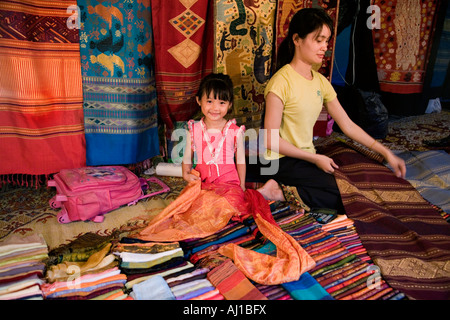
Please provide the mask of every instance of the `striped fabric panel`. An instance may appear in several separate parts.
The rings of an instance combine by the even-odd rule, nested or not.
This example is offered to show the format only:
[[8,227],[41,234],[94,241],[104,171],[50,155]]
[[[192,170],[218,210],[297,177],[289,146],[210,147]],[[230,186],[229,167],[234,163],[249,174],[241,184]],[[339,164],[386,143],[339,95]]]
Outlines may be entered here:
[[26,1],[0,1],[0,85],[0,151],[2,155],[0,159],[0,175],[22,174],[31,175],[52,174],[64,168],[79,167],[85,165],[85,149],[80,56],[78,38],[78,30],[68,28],[67,21],[73,13],[67,8],[72,5],[76,6],[76,1],[44,1],[28,0]]

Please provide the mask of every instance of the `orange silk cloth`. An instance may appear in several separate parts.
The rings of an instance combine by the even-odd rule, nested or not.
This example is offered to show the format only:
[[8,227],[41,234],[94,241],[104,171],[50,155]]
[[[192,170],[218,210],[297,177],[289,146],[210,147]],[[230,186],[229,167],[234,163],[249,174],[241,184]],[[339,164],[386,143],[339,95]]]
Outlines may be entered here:
[[244,192],[238,185],[228,184],[212,184],[202,183],[198,180],[189,183],[176,199],[151,221],[149,225],[136,236],[141,239],[148,241],[180,241],[193,238],[201,238],[214,234],[227,225],[230,219],[241,221],[249,215],[253,216],[260,232],[276,245],[278,253],[275,257],[244,248],[234,244],[227,244],[219,249],[219,253],[232,259],[236,265],[247,277],[261,284],[271,285],[298,280],[302,274],[315,266],[315,262],[297,242],[277,225],[272,216],[267,202],[258,191],[249,189]]

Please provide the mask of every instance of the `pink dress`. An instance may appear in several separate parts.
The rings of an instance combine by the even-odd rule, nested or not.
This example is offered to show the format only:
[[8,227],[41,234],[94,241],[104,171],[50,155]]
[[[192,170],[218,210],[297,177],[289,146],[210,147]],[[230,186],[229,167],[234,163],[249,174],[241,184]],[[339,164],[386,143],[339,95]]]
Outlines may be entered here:
[[196,155],[196,164],[195,168],[200,174],[202,182],[213,183],[231,183],[241,185],[234,160],[237,144],[237,137],[244,134],[245,126],[237,126],[235,119],[229,120],[221,131],[217,130],[207,130],[203,118],[195,123],[192,119],[188,122],[188,126],[191,137],[192,150]]

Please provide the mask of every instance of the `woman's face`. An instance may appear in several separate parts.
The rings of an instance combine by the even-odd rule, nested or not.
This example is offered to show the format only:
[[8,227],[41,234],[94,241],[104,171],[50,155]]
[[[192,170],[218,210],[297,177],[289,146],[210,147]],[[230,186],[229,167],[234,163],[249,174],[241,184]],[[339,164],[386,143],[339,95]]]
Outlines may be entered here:
[[302,40],[298,35],[299,34],[294,34],[293,38],[297,56],[304,62],[311,65],[316,64],[321,64],[327,50],[328,46],[328,42],[331,36],[331,32],[328,26],[323,25],[322,29],[314,31],[309,34]]

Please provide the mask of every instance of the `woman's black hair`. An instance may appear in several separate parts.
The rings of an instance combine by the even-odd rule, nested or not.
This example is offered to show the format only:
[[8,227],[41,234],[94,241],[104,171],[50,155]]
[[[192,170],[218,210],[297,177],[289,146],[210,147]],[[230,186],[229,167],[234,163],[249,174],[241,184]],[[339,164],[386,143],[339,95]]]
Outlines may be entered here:
[[214,98],[233,103],[234,99],[233,88],[233,84],[231,78],[227,75],[220,73],[211,73],[202,79],[198,91],[196,95],[198,97],[199,101],[205,93],[208,98],[212,91],[214,94]]
[[293,37],[296,33],[301,39],[305,39],[308,34],[317,30],[321,30],[324,25],[328,26],[333,35],[333,21],[329,15],[321,8],[304,8],[295,13],[290,22],[288,34],[279,46],[277,55],[276,70],[280,69],[283,66],[291,62],[294,56],[295,48],[293,41]]

